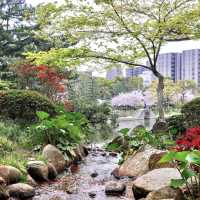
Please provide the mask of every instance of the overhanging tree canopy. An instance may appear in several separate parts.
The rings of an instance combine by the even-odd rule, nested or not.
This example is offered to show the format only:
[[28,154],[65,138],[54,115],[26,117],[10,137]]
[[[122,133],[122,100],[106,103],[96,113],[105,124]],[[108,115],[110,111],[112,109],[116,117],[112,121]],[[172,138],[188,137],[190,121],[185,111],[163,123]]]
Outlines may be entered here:
[[[73,1],[67,1],[63,12],[60,16],[60,31],[64,31],[73,37],[73,39],[79,42],[73,49],[84,49],[80,54],[76,54],[76,57],[104,61],[108,63],[119,63],[122,65],[127,65],[133,67],[140,66],[152,71],[154,75],[158,78],[159,82],[157,90],[159,114],[160,118],[164,119],[163,102],[164,77],[158,70],[157,65],[157,61],[160,50],[163,44],[168,41],[189,39],[193,37],[194,30],[193,29],[194,23],[197,23],[199,14],[198,1],[194,0],[127,0],[96,0],[95,2],[89,3],[82,1],[78,3]],[[141,60],[147,56],[148,64],[142,64]]]

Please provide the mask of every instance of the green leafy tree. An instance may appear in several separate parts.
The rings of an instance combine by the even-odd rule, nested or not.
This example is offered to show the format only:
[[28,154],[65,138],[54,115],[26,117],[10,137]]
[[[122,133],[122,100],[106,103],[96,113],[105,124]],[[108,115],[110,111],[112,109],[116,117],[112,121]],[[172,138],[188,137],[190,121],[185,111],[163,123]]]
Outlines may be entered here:
[[[164,100],[164,96],[163,92],[164,88],[164,76],[158,71],[157,62],[161,47],[168,41],[181,40],[186,39],[192,35],[192,23],[198,14],[197,2],[194,0],[157,0],[151,1],[147,0],[143,1],[139,0],[124,1],[120,0],[96,0],[96,3],[87,3],[87,1],[82,1],[78,4],[73,1],[66,1],[64,12],[59,18],[58,16],[61,31],[71,34],[73,39],[79,42],[79,45],[70,50],[73,52],[77,49],[78,53],[71,54],[73,59],[79,58],[85,61],[89,58],[96,62],[99,60],[101,64],[100,66],[104,66],[117,63],[123,65],[121,66],[127,65],[130,67],[143,67],[153,72],[153,73],[158,79],[159,84],[158,85],[157,92],[159,115],[160,119],[164,119],[164,111],[163,106]],[[148,59],[148,64],[141,64],[140,60],[146,56]],[[65,59],[67,58],[62,54]],[[102,60],[105,62],[102,64]]]

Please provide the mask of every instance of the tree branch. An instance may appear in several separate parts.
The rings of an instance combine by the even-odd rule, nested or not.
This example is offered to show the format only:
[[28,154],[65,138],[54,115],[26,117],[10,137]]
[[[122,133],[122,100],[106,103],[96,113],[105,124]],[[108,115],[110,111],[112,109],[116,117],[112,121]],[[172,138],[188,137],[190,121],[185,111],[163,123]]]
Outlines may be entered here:
[[105,56],[97,55],[90,55],[86,57],[91,58],[95,58],[100,59],[107,60],[112,62],[125,64],[131,66],[143,67],[144,68],[152,71],[152,68],[149,67],[145,65],[137,63],[134,63],[130,61],[127,61],[118,59]]
[[120,17],[120,16],[117,10],[116,10],[112,0],[109,1],[111,1],[111,5],[115,13],[119,19],[126,30],[137,40],[144,50],[147,56],[151,66],[153,66],[153,63],[150,55],[147,49],[142,41],[136,36],[134,34],[128,27],[122,17]]

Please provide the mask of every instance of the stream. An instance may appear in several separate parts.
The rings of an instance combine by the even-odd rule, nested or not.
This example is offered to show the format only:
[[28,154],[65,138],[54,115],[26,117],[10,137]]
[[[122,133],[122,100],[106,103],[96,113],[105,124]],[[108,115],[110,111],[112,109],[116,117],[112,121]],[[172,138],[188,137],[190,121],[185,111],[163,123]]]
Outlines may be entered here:
[[[51,182],[47,184],[41,185],[39,187],[36,191],[36,195],[32,200],[89,200],[93,199],[98,200],[108,200],[129,199],[124,196],[107,196],[105,193],[105,183],[112,180],[117,180],[110,174],[118,165],[118,158],[112,156],[107,153],[100,150],[93,150],[79,165],[75,165],[71,167],[71,171],[63,175],[57,181]],[[118,180],[119,181],[129,181],[126,179]],[[91,177],[91,174],[93,174],[97,177]]]
[[[131,196],[132,191],[131,183],[131,179],[122,179],[118,180],[113,177],[111,173],[114,169],[118,167],[118,162],[119,158],[111,156],[108,152],[104,151],[97,146],[92,149],[89,154],[82,162],[77,165],[72,165],[71,170],[69,170],[55,181],[40,185],[36,190],[36,194],[33,200],[89,200],[93,199],[98,200],[124,200],[133,199]],[[105,184],[110,181],[114,181],[123,182],[128,185],[128,189],[123,196],[107,196],[105,193]],[[135,117],[127,117],[119,119],[119,125],[118,129],[125,128],[134,128],[136,125],[141,124],[147,127],[151,127],[155,120],[154,118],[148,119],[148,125],[144,122],[144,118],[138,119],[133,118]],[[142,115],[142,111],[137,113],[137,118]],[[94,173],[95,177],[90,176]],[[95,140],[95,141],[98,139],[96,136]],[[112,138],[114,137],[112,134]]]

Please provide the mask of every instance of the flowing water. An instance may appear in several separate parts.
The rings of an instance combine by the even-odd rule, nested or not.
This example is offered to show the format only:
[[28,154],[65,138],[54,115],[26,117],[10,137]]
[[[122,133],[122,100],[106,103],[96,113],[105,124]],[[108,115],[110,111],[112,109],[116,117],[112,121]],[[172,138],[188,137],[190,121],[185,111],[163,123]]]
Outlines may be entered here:
[[[89,200],[93,199],[98,200],[113,200],[128,199],[126,193],[122,196],[106,196],[105,191],[105,184],[109,181],[115,180],[115,181],[131,182],[132,181],[127,179],[121,180],[117,180],[110,174],[118,165],[118,157],[114,157],[110,156],[106,152],[98,151],[94,149],[79,165],[72,165],[71,170],[65,174],[56,181],[41,185],[40,185],[36,191],[36,195],[32,200]],[[134,113],[125,113],[119,119],[119,125],[118,129],[125,128],[129,128],[131,129],[138,125],[143,125],[150,129],[155,121],[155,115],[151,112],[149,120],[144,120],[144,110],[140,110]],[[95,178],[91,177],[91,174],[96,174],[97,176]],[[113,137],[116,135],[112,135],[112,139]]]
[[[45,185],[41,185],[37,190],[37,193],[33,200],[89,200],[93,199],[98,200],[111,200],[128,199],[123,196],[115,197],[117,196],[106,196],[105,191],[105,183],[116,179],[110,174],[118,165],[118,158],[110,156],[104,152],[98,151],[94,151],[89,154],[89,156],[85,158],[81,164],[77,166],[74,166],[73,173],[67,173],[61,178],[57,181]],[[96,173],[99,175],[93,179],[91,176],[92,173]],[[90,195],[95,195],[95,197],[90,197]],[[125,180],[117,180],[120,181],[128,181],[124,179]]]

